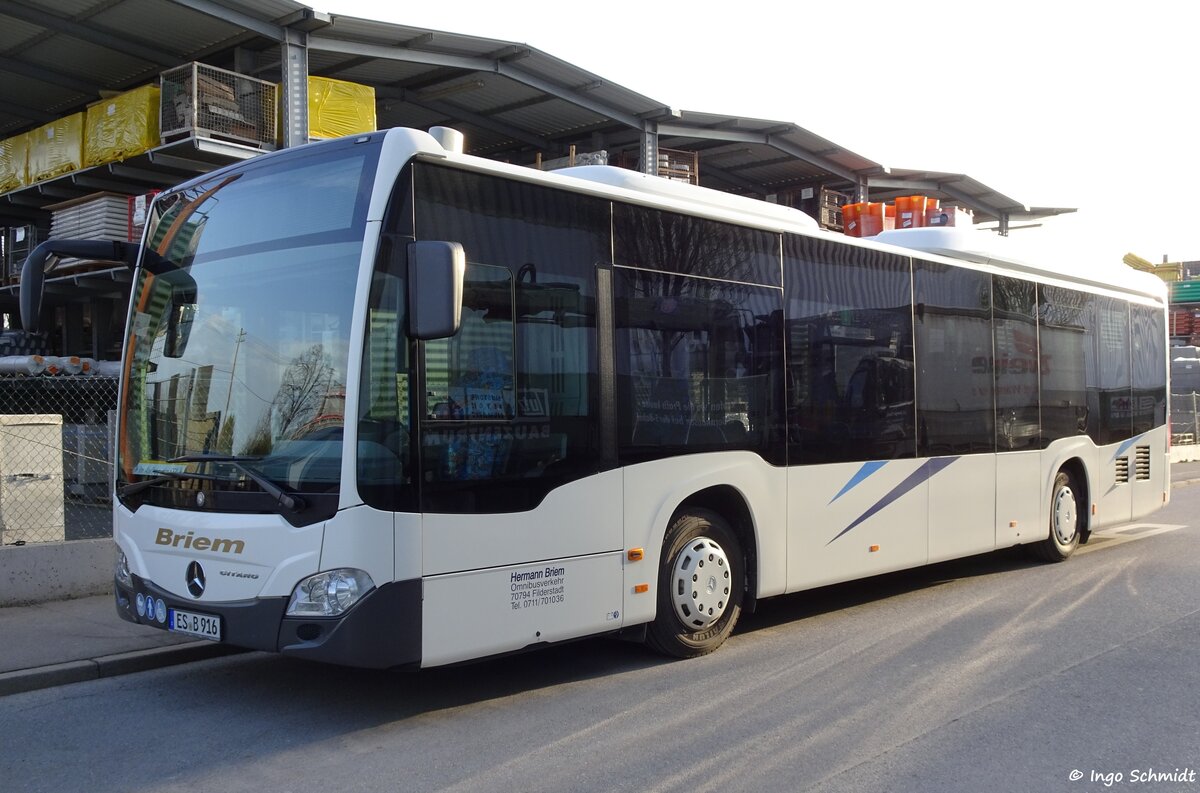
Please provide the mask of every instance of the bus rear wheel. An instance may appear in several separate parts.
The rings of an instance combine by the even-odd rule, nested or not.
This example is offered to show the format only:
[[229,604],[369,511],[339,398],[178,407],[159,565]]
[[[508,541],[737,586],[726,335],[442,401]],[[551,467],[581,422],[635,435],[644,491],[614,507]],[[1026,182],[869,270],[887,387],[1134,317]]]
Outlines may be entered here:
[[1035,558],[1050,562],[1061,562],[1070,557],[1081,541],[1083,520],[1078,488],[1072,475],[1064,469],[1057,473],[1051,494],[1048,538],[1034,545],[1030,549]]
[[657,614],[647,633],[647,645],[664,654],[681,658],[697,657],[715,651],[732,632],[740,614],[745,584],[745,565],[741,547],[736,535],[726,520],[716,513],[701,509],[691,509],[678,514],[665,535],[658,579]]

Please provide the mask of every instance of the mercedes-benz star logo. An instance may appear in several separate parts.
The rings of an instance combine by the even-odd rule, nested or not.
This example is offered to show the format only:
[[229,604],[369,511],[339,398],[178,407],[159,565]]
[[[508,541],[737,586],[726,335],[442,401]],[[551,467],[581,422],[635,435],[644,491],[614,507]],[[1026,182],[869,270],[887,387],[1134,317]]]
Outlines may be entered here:
[[185,575],[186,585],[189,592],[194,598],[200,598],[205,591],[206,583],[205,575],[202,567],[198,562],[192,561],[188,566]]

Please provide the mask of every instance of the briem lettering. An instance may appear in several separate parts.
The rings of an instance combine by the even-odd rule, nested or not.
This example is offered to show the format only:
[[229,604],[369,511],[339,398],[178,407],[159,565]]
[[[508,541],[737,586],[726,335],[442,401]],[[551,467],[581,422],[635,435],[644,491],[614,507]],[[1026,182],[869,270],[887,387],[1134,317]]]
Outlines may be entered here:
[[222,553],[243,554],[245,544],[243,540],[214,537],[196,536],[192,530],[185,533],[174,533],[170,528],[159,528],[154,544],[199,551],[211,551],[215,553]]

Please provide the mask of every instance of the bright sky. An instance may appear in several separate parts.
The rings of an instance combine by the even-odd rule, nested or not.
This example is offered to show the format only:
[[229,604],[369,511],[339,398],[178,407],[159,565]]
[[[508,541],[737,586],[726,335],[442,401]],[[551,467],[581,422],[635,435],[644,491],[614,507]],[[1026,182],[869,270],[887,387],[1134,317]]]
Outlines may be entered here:
[[590,6],[529,0],[518,3],[474,0],[422,4],[372,0],[306,0],[320,11],[523,43],[674,108],[792,122],[868,158],[892,167],[963,173],[1029,206],[1078,207],[1078,214],[1048,220],[1041,229],[1015,232],[1056,250],[1070,246],[1090,256],[1119,261],[1129,251],[1153,262],[1200,260],[1200,194],[1188,191],[1200,182],[1200,158],[1197,154],[1200,60],[1197,56],[1200,4],[1182,0],[1103,2],[1072,0],[1007,0],[1003,3],[911,2],[881,0],[666,4],[620,0]]

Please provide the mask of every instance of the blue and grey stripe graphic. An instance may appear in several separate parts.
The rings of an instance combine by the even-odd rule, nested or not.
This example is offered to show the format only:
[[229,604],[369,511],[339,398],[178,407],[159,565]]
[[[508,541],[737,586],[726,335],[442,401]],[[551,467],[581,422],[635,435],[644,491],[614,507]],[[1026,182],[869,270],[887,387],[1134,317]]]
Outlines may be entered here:
[[[911,474],[829,541],[827,545],[835,541],[874,515],[878,513],[907,493],[941,471],[960,458],[956,457],[929,459]],[[878,470],[884,463],[865,464],[846,485],[834,500]],[[867,466],[874,466],[869,471]]]
[[871,461],[863,464],[859,470],[829,502],[831,504],[858,485],[887,464],[887,461]]

